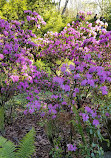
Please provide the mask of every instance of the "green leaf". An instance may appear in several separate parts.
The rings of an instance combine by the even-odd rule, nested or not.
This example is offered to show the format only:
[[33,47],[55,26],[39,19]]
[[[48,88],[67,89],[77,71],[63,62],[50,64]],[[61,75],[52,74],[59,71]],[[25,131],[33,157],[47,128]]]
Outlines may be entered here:
[[27,158],[32,157],[30,156],[34,153],[35,149],[34,142],[35,133],[35,129],[33,127],[30,131],[30,133],[29,131],[21,141],[18,148],[17,157],[22,158]]
[[93,130],[91,128],[90,130],[90,134],[93,134]]
[[110,147],[110,143],[109,139],[105,139],[103,140],[107,142],[107,146]]
[[15,149],[15,145],[10,141],[8,141],[8,140],[1,136],[0,137],[0,158],[15,158],[15,151],[14,153]]
[[91,157],[95,157],[94,153],[91,153]]

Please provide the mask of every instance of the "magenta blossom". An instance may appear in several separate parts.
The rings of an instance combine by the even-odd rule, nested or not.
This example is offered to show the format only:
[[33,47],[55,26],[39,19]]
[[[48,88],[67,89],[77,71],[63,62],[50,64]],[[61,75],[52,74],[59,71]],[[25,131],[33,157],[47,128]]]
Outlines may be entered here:
[[108,94],[107,87],[105,86],[101,87],[100,90],[101,90],[103,95],[107,95]]
[[15,75],[11,75],[10,78],[11,78],[13,82],[18,82],[19,78],[19,76]]
[[0,54],[0,60],[4,59],[4,55],[2,54]]
[[93,126],[94,124],[96,128],[99,124],[99,121],[95,119],[93,121]]
[[67,143],[68,151],[76,151],[77,149],[76,145],[68,144]]
[[92,113],[93,112],[91,108],[86,106],[85,109],[88,113]]
[[87,114],[83,113],[82,112],[82,117],[84,122],[87,121],[88,121],[89,117]]
[[109,113],[104,114],[107,116],[110,116]]

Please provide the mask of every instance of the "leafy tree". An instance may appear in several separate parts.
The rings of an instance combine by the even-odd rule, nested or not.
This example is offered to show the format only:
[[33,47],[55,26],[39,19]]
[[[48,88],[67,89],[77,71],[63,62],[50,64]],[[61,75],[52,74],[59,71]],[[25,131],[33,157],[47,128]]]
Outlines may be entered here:
[[26,0],[8,0],[10,1],[6,3],[3,8],[3,16],[7,18],[7,20],[11,20],[14,19],[19,20],[23,20],[24,17],[23,12],[25,10],[27,10],[27,5]]
[[6,3],[6,0],[0,0],[0,9],[2,12],[3,7]]
[[47,24],[41,29],[42,33],[42,35],[43,35],[49,31],[58,32],[60,32],[66,25],[70,20],[71,22],[71,19],[66,17],[65,18],[61,16],[62,15],[55,11],[57,10],[53,9],[51,9],[53,10],[46,11],[44,16],[44,20],[45,20]]
[[27,0],[27,7],[29,10],[36,11],[38,13],[43,15],[43,13],[44,15],[46,11],[49,10],[54,6],[55,6],[55,3],[50,0]]

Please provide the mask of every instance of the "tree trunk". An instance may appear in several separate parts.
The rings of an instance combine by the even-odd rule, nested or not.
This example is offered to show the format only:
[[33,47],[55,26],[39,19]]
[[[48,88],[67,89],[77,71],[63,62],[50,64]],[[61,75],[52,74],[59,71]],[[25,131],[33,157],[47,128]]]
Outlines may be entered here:
[[60,8],[61,0],[59,0],[58,10],[60,13]]
[[69,1],[70,0],[66,0],[65,5],[64,7],[61,15],[63,15],[65,13],[67,5]]

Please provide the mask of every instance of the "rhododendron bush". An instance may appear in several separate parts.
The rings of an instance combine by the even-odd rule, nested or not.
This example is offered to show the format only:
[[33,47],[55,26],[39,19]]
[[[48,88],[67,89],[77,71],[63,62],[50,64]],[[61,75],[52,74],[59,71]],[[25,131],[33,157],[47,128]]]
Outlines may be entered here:
[[[0,85],[0,106],[5,107],[5,103],[15,95],[22,93],[27,93],[27,103],[25,106],[26,108],[24,112],[25,116],[27,113],[36,114],[37,110],[40,114],[42,119],[46,121],[52,120],[57,124],[53,124],[56,128],[60,128],[63,133],[61,125],[59,126],[61,116],[66,115],[68,123],[65,123],[64,126],[69,125],[65,130],[69,132],[69,136],[67,136],[66,143],[68,148],[65,147],[63,153],[73,154],[73,151],[81,150],[81,151],[85,150],[84,155],[94,154],[92,148],[96,148],[99,156],[102,154],[101,148],[92,147],[95,142],[95,138],[98,140],[104,140],[100,132],[101,124],[105,122],[102,120],[110,116],[109,105],[110,105],[111,77],[111,32],[107,32],[106,29],[101,29],[101,24],[96,23],[94,28],[92,24],[85,21],[85,16],[84,12],[80,12],[80,21],[72,22],[72,24],[68,24],[60,33],[47,32],[44,36],[44,38],[38,38],[30,29],[35,28],[40,29],[40,24],[47,25],[40,16],[35,12],[25,11],[27,21],[11,21],[10,23],[0,18],[0,72],[1,76]],[[50,74],[46,73],[43,69],[38,70],[36,62],[40,60],[50,68],[51,72]],[[72,131],[72,125],[77,128],[82,140],[81,144],[77,143],[75,134]],[[47,99],[41,99],[40,96],[41,91],[45,95],[47,91],[51,94]],[[60,136],[60,131],[54,135],[53,139]],[[99,30],[99,37],[96,36]],[[86,135],[90,136],[86,140]],[[88,129],[85,132],[84,129]],[[88,149],[85,149],[87,145]]]
[[[32,15],[34,16],[27,16],[27,18],[28,22],[22,21],[23,22],[13,21],[13,20],[9,23],[6,21],[2,19],[0,19],[0,52],[1,50],[0,59],[0,64],[1,68],[0,70],[1,74],[1,78],[4,80],[1,80],[1,96],[2,94],[5,98],[0,97],[3,99],[3,100],[1,104],[3,104],[4,99],[7,100],[10,98],[11,94],[11,90],[13,94],[12,93],[12,97],[14,93],[14,89],[16,92],[18,88],[19,90],[22,85],[25,91],[27,87],[29,87],[27,82],[28,80],[31,84],[33,82],[32,79],[32,75],[36,70],[37,69],[33,66],[33,62],[34,58],[32,53],[31,52],[35,53],[33,52],[35,46],[36,48],[36,44],[32,41],[32,37],[33,39],[37,36],[34,34],[33,34],[31,30],[26,30],[28,29],[23,30],[22,27],[25,27],[25,23],[27,27],[27,23],[29,22],[29,26],[31,25],[32,27],[35,23],[38,30],[39,24],[40,22],[44,24],[46,24],[45,23],[41,17],[35,12],[32,13]],[[31,13],[30,11],[25,11],[25,13]],[[19,81],[24,81],[23,85],[21,84],[23,83]],[[17,86],[18,82],[19,84],[17,88]],[[13,90],[12,88],[13,86]]]

